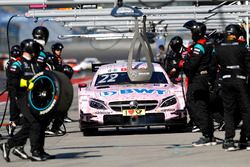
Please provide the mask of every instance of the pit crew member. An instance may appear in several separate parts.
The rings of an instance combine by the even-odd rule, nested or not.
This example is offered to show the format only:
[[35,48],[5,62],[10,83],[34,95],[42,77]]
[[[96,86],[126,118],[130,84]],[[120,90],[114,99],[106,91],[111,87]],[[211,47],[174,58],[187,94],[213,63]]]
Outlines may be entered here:
[[189,59],[185,59],[185,61],[180,61],[179,66],[183,67],[184,71],[187,76],[189,80],[188,88],[187,93],[187,105],[189,113],[195,124],[199,127],[201,131],[203,136],[199,140],[192,143],[193,146],[216,145],[216,141],[213,134],[214,130],[213,125],[213,121],[209,112],[208,106],[209,100],[209,85],[208,78],[209,80],[208,69],[211,58],[211,55],[208,51],[209,49],[205,38],[206,28],[205,24],[191,20],[184,24],[184,26],[191,31],[193,41],[193,45],[191,46],[191,50],[189,54]]

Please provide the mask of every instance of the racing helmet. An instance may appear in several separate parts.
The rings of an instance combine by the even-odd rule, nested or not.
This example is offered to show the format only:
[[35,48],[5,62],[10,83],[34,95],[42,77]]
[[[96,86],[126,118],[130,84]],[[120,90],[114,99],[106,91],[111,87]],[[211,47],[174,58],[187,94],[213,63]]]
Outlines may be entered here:
[[73,68],[71,66],[67,65],[63,65],[63,73],[70,79],[71,79],[74,73]]
[[178,53],[183,45],[183,41],[181,37],[180,36],[176,36],[174,37],[170,40],[169,45],[173,51],[177,53],[177,51]]
[[31,56],[36,56],[40,53],[41,49],[41,48],[40,44],[35,41],[32,39],[26,39],[22,41],[20,46],[22,51],[25,52],[29,53]]
[[200,22],[196,22],[195,20],[191,20],[187,22],[182,26],[184,27],[191,30],[192,35],[192,39],[195,41],[198,41],[196,40],[200,39],[205,36],[206,30],[206,26],[205,24]]
[[182,26],[188,29],[191,29],[196,22],[195,20],[190,20],[186,22],[186,23]]
[[227,36],[232,35],[234,35],[236,38],[237,39],[242,35],[243,35],[242,29],[240,25],[236,24],[229,24],[227,27],[226,25],[225,32]]
[[63,44],[58,42],[58,43],[53,44],[51,47],[52,52],[55,53],[56,50],[62,50],[64,48]]
[[210,38],[208,38],[211,43],[216,45],[222,43],[223,42],[225,38],[225,34],[222,32],[216,32],[218,31],[214,32],[213,34],[209,34],[208,37]]
[[34,28],[32,33],[33,39],[38,40],[43,40],[45,43],[46,44],[48,40],[49,36],[49,32],[47,28],[43,26],[38,26]]
[[15,57],[16,58],[21,56],[22,55],[22,51],[20,46],[19,45],[15,45],[11,47],[11,52],[10,50],[11,57]]
[[214,37],[214,42],[215,44],[219,44],[223,42],[225,37],[224,35],[225,34],[221,32],[217,32]]

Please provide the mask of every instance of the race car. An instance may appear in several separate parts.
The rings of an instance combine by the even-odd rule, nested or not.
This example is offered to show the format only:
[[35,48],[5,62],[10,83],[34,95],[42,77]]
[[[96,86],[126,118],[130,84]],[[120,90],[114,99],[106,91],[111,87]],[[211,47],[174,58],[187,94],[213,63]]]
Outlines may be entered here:
[[67,58],[63,59],[63,64],[66,64],[73,68],[76,66],[77,66],[77,59],[73,58],[65,59]]
[[92,68],[92,64],[99,64],[101,63],[97,58],[89,57],[87,58],[86,58],[81,62],[73,67],[74,72],[79,72],[83,70],[88,70]]
[[[80,129],[86,137],[88,135],[93,135],[98,132],[98,128],[113,127],[132,127],[162,125],[166,126],[185,127],[187,123],[187,113],[185,109],[184,93],[181,86],[172,83],[163,68],[159,64],[153,63],[153,70],[151,78],[149,81],[137,82],[132,82],[129,78],[127,71],[127,62],[120,62],[118,63],[108,64],[100,66],[93,78],[92,82],[88,84],[84,83],[79,85],[78,90],[78,99]],[[132,67],[138,69],[145,69],[148,65],[144,62],[133,62]]]

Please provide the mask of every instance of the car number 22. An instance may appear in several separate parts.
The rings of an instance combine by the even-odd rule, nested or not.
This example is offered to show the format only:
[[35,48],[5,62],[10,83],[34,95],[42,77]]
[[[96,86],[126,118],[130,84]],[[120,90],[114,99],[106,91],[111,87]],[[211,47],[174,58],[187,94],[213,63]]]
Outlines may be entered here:
[[102,78],[98,83],[98,84],[103,83],[107,83],[116,82],[116,78],[118,77],[118,74],[109,74],[111,75],[106,74],[101,76]]

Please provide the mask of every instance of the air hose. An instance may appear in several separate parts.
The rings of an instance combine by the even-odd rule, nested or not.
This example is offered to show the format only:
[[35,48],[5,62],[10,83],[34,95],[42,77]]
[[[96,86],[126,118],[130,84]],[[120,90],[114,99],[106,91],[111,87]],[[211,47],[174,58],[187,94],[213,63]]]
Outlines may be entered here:
[[[9,19],[7,23],[7,44],[8,48],[9,58],[10,60],[10,48],[9,33],[9,28],[11,20],[15,17],[19,15],[12,15]],[[1,128],[3,124],[3,122],[5,118],[6,113],[8,105],[9,95],[8,96],[6,102],[4,111],[1,122],[0,127]],[[7,88],[2,92],[1,91],[0,96],[4,94],[7,90]]]

